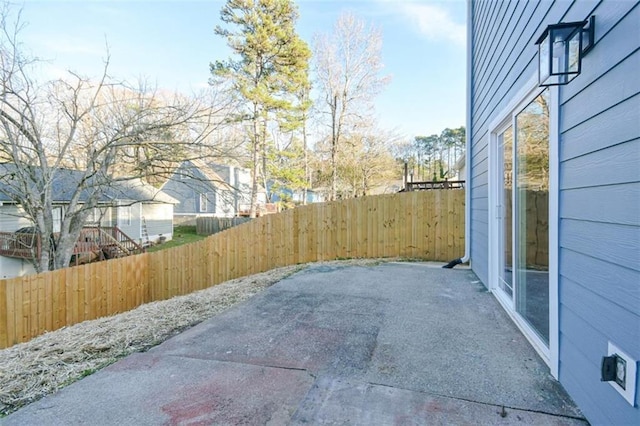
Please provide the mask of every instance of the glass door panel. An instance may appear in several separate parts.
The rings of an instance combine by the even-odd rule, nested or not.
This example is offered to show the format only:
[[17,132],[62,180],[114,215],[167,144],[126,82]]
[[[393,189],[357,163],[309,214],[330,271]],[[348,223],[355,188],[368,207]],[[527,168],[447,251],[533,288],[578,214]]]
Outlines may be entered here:
[[515,196],[516,222],[514,251],[516,251],[515,286],[516,311],[524,318],[548,345],[549,339],[549,248],[548,231],[549,217],[548,213],[549,191],[549,110],[548,105],[549,93],[548,88],[516,115],[516,187]]
[[512,200],[513,164],[513,130],[511,125],[504,132],[498,135],[498,147],[500,160],[502,164],[502,173],[500,174],[499,197],[501,197],[500,206],[499,240],[501,245],[500,251],[499,280],[499,287],[512,299],[513,295],[512,238]]

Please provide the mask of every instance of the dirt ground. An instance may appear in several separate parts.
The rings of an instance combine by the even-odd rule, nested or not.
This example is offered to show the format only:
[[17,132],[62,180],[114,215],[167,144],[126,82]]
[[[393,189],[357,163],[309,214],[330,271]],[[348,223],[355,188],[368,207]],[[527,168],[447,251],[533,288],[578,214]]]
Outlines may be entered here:
[[[148,303],[133,310],[112,316],[84,322],[47,333],[32,340],[0,351],[0,417],[12,412],[106,366],[131,353],[145,351],[186,329],[216,315],[298,271],[303,269],[308,265],[295,265],[225,282],[204,290],[163,301]],[[377,265],[381,260],[359,259],[322,263],[346,265]]]

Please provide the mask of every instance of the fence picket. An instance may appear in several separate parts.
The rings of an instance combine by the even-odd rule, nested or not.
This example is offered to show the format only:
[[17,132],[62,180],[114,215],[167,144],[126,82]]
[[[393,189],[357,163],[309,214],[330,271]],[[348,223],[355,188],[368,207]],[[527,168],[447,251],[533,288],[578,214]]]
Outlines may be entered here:
[[[4,315],[0,314],[0,348],[9,346],[8,331],[8,315]],[[0,285],[0,312],[8,313],[9,309],[7,297],[7,285]]]

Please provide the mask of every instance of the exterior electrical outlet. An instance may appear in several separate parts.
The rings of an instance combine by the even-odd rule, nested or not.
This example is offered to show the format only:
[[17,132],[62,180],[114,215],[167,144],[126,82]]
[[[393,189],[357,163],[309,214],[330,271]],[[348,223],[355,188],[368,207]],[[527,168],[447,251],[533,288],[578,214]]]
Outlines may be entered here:
[[612,380],[608,382],[615,389],[633,406],[635,406],[635,402],[637,367],[637,361],[632,359],[629,355],[613,344],[614,343],[608,342],[608,357],[615,358],[615,374]]
[[615,381],[618,385],[624,389],[626,389],[626,362],[624,358],[616,354],[616,374]]

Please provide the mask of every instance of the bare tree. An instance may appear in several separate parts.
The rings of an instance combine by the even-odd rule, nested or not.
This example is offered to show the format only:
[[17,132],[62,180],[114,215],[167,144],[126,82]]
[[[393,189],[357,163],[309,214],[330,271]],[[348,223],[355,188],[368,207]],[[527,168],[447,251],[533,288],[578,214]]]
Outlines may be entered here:
[[378,129],[374,127],[362,128],[346,137],[339,151],[340,155],[338,166],[341,187],[350,192],[351,197],[365,196],[370,194],[372,189],[388,184],[401,176],[400,164],[396,161],[391,152],[398,139],[398,135]]
[[316,36],[314,46],[315,70],[317,85],[321,99],[319,103],[325,106],[323,113],[329,117],[325,120],[330,129],[331,190],[330,199],[336,199],[338,176],[338,156],[343,137],[372,111],[374,98],[390,80],[381,74],[383,67],[381,59],[382,36],[380,30],[370,26],[350,12],[346,12],[339,17],[331,33]]
[[[96,80],[71,72],[65,78],[41,83],[34,78],[37,61],[24,54],[19,39],[21,24],[18,16],[12,21],[8,3],[0,3],[0,158],[3,168],[0,179],[2,193],[22,208],[24,216],[32,220],[42,248],[33,263],[37,271],[56,269],[68,266],[77,240],[89,214],[97,206],[102,193],[120,182],[144,179],[167,172],[178,161],[194,155],[193,146],[204,144],[230,108],[229,104],[220,105],[216,97],[196,99],[162,93],[142,85],[134,87],[111,79],[108,74],[109,59],[105,60],[102,75]],[[65,211],[60,224],[60,232],[54,234],[54,187],[65,181]],[[69,179],[69,170],[73,170],[73,179]]]

